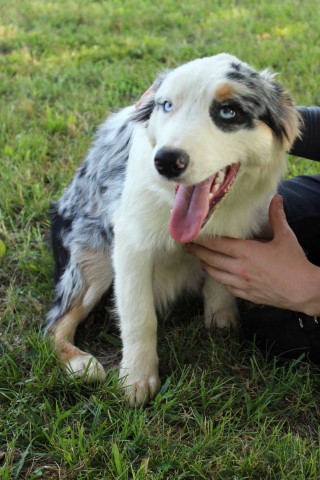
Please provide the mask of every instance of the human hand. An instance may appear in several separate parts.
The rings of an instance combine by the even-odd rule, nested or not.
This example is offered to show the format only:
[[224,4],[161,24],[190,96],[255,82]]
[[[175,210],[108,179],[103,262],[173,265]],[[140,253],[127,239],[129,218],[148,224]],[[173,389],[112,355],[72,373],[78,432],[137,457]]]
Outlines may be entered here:
[[269,219],[274,235],[270,242],[263,242],[255,240],[243,240],[220,237],[201,239],[195,243],[186,245],[185,250],[195,255],[200,259],[204,269],[217,281],[224,285],[235,296],[259,304],[264,304],[306,313],[310,315],[320,315],[320,269],[309,262],[294,233],[288,224],[284,213],[282,197],[277,194],[271,201],[269,212]]

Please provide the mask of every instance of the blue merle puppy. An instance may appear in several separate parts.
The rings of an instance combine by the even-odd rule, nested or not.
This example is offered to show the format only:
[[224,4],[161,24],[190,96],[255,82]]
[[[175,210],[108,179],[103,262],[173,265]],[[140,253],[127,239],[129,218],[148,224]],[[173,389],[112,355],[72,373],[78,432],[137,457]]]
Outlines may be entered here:
[[286,154],[299,132],[299,116],[291,98],[268,70],[258,72],[229,53],[195,60],[159,76],[137,105],[128,107],[110,116],[99,129],[92,147],[63,196],[52,208],[52,236],[55,261],[55,298],[47,319],[46,330],[53,337],[58,357],[70,375],[84,376],[88,381],[104,381],[104,367],[91,355],[74,346],[75,331],[114,281],[115,300],[120,323],[123,348],[120,377],[130,404],[138,406],[154,397],[160,387],[157,350],[157,311],[163,312],[181,292],[202,292],[204,300],[204,320],[206,328],[232,326],[237,324],[238,311],[235,299],[222,285],[216,283],[204,273],[198,260],[184,251],[183,245],[204,236],[220,235],[238,238],[247,238],[257,234],[265,221],[268,204],[286,168]]

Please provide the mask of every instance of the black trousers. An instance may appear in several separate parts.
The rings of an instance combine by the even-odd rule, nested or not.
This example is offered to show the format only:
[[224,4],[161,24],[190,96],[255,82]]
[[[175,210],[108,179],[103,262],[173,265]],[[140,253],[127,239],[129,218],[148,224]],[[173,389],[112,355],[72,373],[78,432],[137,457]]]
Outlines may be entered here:
[[[254,341],[258,347],[272,354],[287,358],[297,358],[303,354],[316,363],[320,363],[320,318],[310,317],[299,312],[294,312],[273,307],[260,305],[248,305],[245,301],[246,307],[240,304],[241,318],[241,326],[240,330],[243,340]],[[286,216],[289,224],[295,233],[300,244],[305,251],[310,262],[320,266],[320,174],[310,176],[301,176],[284,180],[280,185],[278,191],[283,197]]]
[[310,261],[320,266],[320,175],[313,175],[311,176],[300,176],[284,180],[280,185],[278,191],[283,196],[284,202],[284,208],[288,222],[295,233],[301,246],[304,248]]

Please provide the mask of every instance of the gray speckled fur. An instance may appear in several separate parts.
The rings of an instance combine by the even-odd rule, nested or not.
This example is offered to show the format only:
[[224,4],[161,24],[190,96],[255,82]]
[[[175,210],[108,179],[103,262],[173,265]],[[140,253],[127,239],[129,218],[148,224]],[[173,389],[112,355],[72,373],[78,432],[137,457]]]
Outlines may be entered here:
[[[72,305],[79,296],[84,286],[84,281],[77,263],[70,260],[80,248],[111,252],[113,240],[113,231],[112,218],[115,210],[120,200],[126,169],[134,123],[131,119],[135,107],[128,107],[111,116],[99,128],[92,146],[87,156],[78,170],[71,183],[61,198],[53,207],[53,217],[58,217],[62,220],[55,234],[60,244],[55,259],[58,266],[58,273],[56,277],[56,289],[54,302],[47,318],[45,329],[50,328]],[[65,252],[63,259],[59,258],[59,249]],[[107,289],[111,285],[105,285]]]

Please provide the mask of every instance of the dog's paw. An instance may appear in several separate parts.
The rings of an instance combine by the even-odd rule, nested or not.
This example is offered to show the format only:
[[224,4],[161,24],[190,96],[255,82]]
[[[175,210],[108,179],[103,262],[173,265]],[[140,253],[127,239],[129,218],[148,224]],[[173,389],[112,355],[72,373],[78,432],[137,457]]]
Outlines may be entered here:
[[159,390],[161,385],[160,379],[157,371],[151,374],[146,375],[144,374],[139,374],[129,373],[124,369],[120,369],[120,376],[121,384],[124,389],[126,397],[128,402],[131,407],[138,407],[142,405],[147,403],[155,397]]
[[221,309],[214,313],[208,312],[206,313],[204,318],[205,328],[209,330],[214,327],[223,328],[231,328],[236,329],[238,322],[238,309],[228,307]]
[[78,355],[71,358],[65,363],[65,368],[68,375],[70,376],[84,379],[87,383],[103,383],[105,379],[106,375],[105,371],[103,367],[96,358],[89,354],[83,355]]

